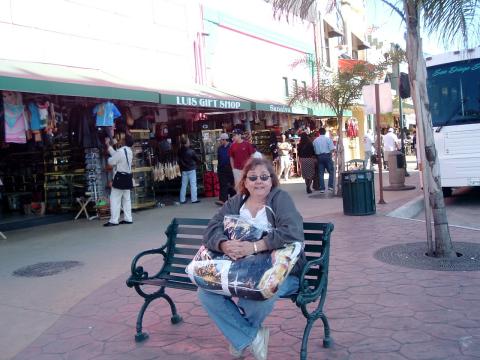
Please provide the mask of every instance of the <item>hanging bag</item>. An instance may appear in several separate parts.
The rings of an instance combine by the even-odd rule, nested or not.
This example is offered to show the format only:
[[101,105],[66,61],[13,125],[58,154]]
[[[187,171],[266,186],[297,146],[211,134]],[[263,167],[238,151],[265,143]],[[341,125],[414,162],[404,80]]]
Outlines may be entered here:
[[[295,242],[286,245],[282,248],[270,251],[265,251],[239,259],[235,261],[223,253],[216,252],[208,249],[203,245],[185,270],[194,284],[206,290],[219,294],[254,300],[265,300],[275,295],[282,283],[287,277],[300,256],[303,246],[302,242]],[[267,232],[272,229],[262,229],[237,215],[226,215],[224,219],[224,228],[229,240],[237,239],[243,241],[257,241]]]
[[[112,185],[112,187],[121,190],[131,190],[133,187],[133,177],[131,171],[130,173],[117,171],[115,174]],[[131,169],[128,159],[127,153],[125,148],[124,147],[125,156],[127,160],[128,167]]]

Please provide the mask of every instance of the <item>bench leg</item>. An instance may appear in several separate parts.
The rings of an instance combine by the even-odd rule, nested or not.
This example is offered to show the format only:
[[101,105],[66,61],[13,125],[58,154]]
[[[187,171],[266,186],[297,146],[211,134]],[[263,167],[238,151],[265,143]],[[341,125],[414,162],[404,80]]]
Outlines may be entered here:
[[156,297],[151,297],[153,298],[146,298],[143,304],[137,317],[135,341],[137,342],[141,342],[145,340],[149,337],[148,333],[142,331],[142,329],[143,317],[146,310],[149,305],[155,298]]
[[323,323],[324,327],[324,334],[323,347],[325,348],[329,348],[333,345],[333,341],[331,337],[330,336],[330,329],[328,321],[326,315],[323,313],[321,313],[320,317]]
[[314,318],[310,318],[312,319],[307,319],[307,323],[305,328],[304,333],[302,340],[301,350],[300,355],[300,360],[305,360],[307,359],[308,341],[309,336],[315,320]]
[[169,304],[172,312],[171,323],[174,324],[180,323],[183,319],[177,312],[176,306],[171,298],[166,294],[164,293],[158,296],[146,298],[143,304],[137,317],[135,341],[137,342],[141,342],[145,340],[149,337],[148,333],[142,331],[143,325],[143,317],[148,307],[153,300],[160,298],[164,298]]
[[161,297],[165,298],[169,304],[171,309],[172,314],[171,321],[172,324],[176,324],[181,322],[183,320],[181,316],[179,315],[178,315],[176,307],[173,301],[167,294],[163,294]]

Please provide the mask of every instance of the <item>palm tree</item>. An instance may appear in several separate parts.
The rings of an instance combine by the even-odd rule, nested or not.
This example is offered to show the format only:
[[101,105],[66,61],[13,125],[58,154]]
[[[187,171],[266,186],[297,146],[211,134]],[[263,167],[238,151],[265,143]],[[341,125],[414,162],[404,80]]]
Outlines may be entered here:
[[[429,244],[429,251],[436,257],[456,257],[451,240],[441,184],[440,169],[434,142],[432,123],[426,84],[426,66],[423,54],[421,32],[422,18],[424,28],[429,34],[436,33],[446,43],[460,38],[465,46],[474,31],[478,36],[478,26],[473,26],[477,20],[476,15],[480,8],[480,0],[402,0],[394,3],[388,0],[379,0],[392,8],[406,22],[407,36],[407,57],[409,68],[409,77],[411,90],[417,121],[424,139],[424,146],[420,150],[423,155],[424,163],[424,191],[426,207],[432,209],[435,238],[435,250],[431,245],[431,225],[427,217],[427,240]],[[310,7],[318,2],[314,0],[271,0],[274,9],[274,13],[280,16],[294,14],[304,18],[308,16]],[[340,1],[330,0],[325,0],[321,3],[331,6],[337,6]],[[400,8],[398,4],[404,5]]]

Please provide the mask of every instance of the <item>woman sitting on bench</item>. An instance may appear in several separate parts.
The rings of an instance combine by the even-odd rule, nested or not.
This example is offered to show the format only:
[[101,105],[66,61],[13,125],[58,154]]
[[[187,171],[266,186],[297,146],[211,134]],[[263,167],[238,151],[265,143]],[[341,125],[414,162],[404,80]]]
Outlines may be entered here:
[[[204,235],[204,244],[211,250],[224,253],[234,260],[263,251],[281,248],[288,243],[304,241],[303,220],[289,194],[278,187],[279,181],[269,160],[252,158],[244,167],[237,194],[228,200],[210,222]],[[261,325],[273,308],[275,301],[280,297],[295,293],[299,285],[298,274],[307,261],[303,252],[291,273],[280,286],[275,295],[267,300],[259,301],[241,298],[235,303],[232,298],[203,290],[198,288],[198,296],[202,305],[217,326],[230,343],[230,354],[236,358],[242,358],[244,351],[248,348],[256,359],[267,359],[269,330]],[[235,240],[229,240],[224,233],[223,219],[225,215],[239,215],[259,225],[269,223],[274,229],[261,239],[255,242]]]

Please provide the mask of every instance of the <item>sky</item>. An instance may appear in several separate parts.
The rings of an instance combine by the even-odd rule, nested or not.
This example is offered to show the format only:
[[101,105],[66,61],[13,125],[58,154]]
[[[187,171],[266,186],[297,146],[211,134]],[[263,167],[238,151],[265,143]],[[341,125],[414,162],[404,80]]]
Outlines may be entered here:
[[[397,13],[392,12],[391,8],[380,0],[366,0],[367,14],[367,19],[368,23],[375,26],[375,31],[372,35],[382,40],[386,40],[388,43],[392,42],[400,44],[405,50],[405,42],[403,34],[405,33],[405,25]],[[423,38],[423,48],[425,55],[433,55],[458,49],[444,49],[443,44],[438,42],[435,38],[424,35]],[[401,9],[401,1],[397,0],[391,0],[392,3],[400,4],[399,6]]]

